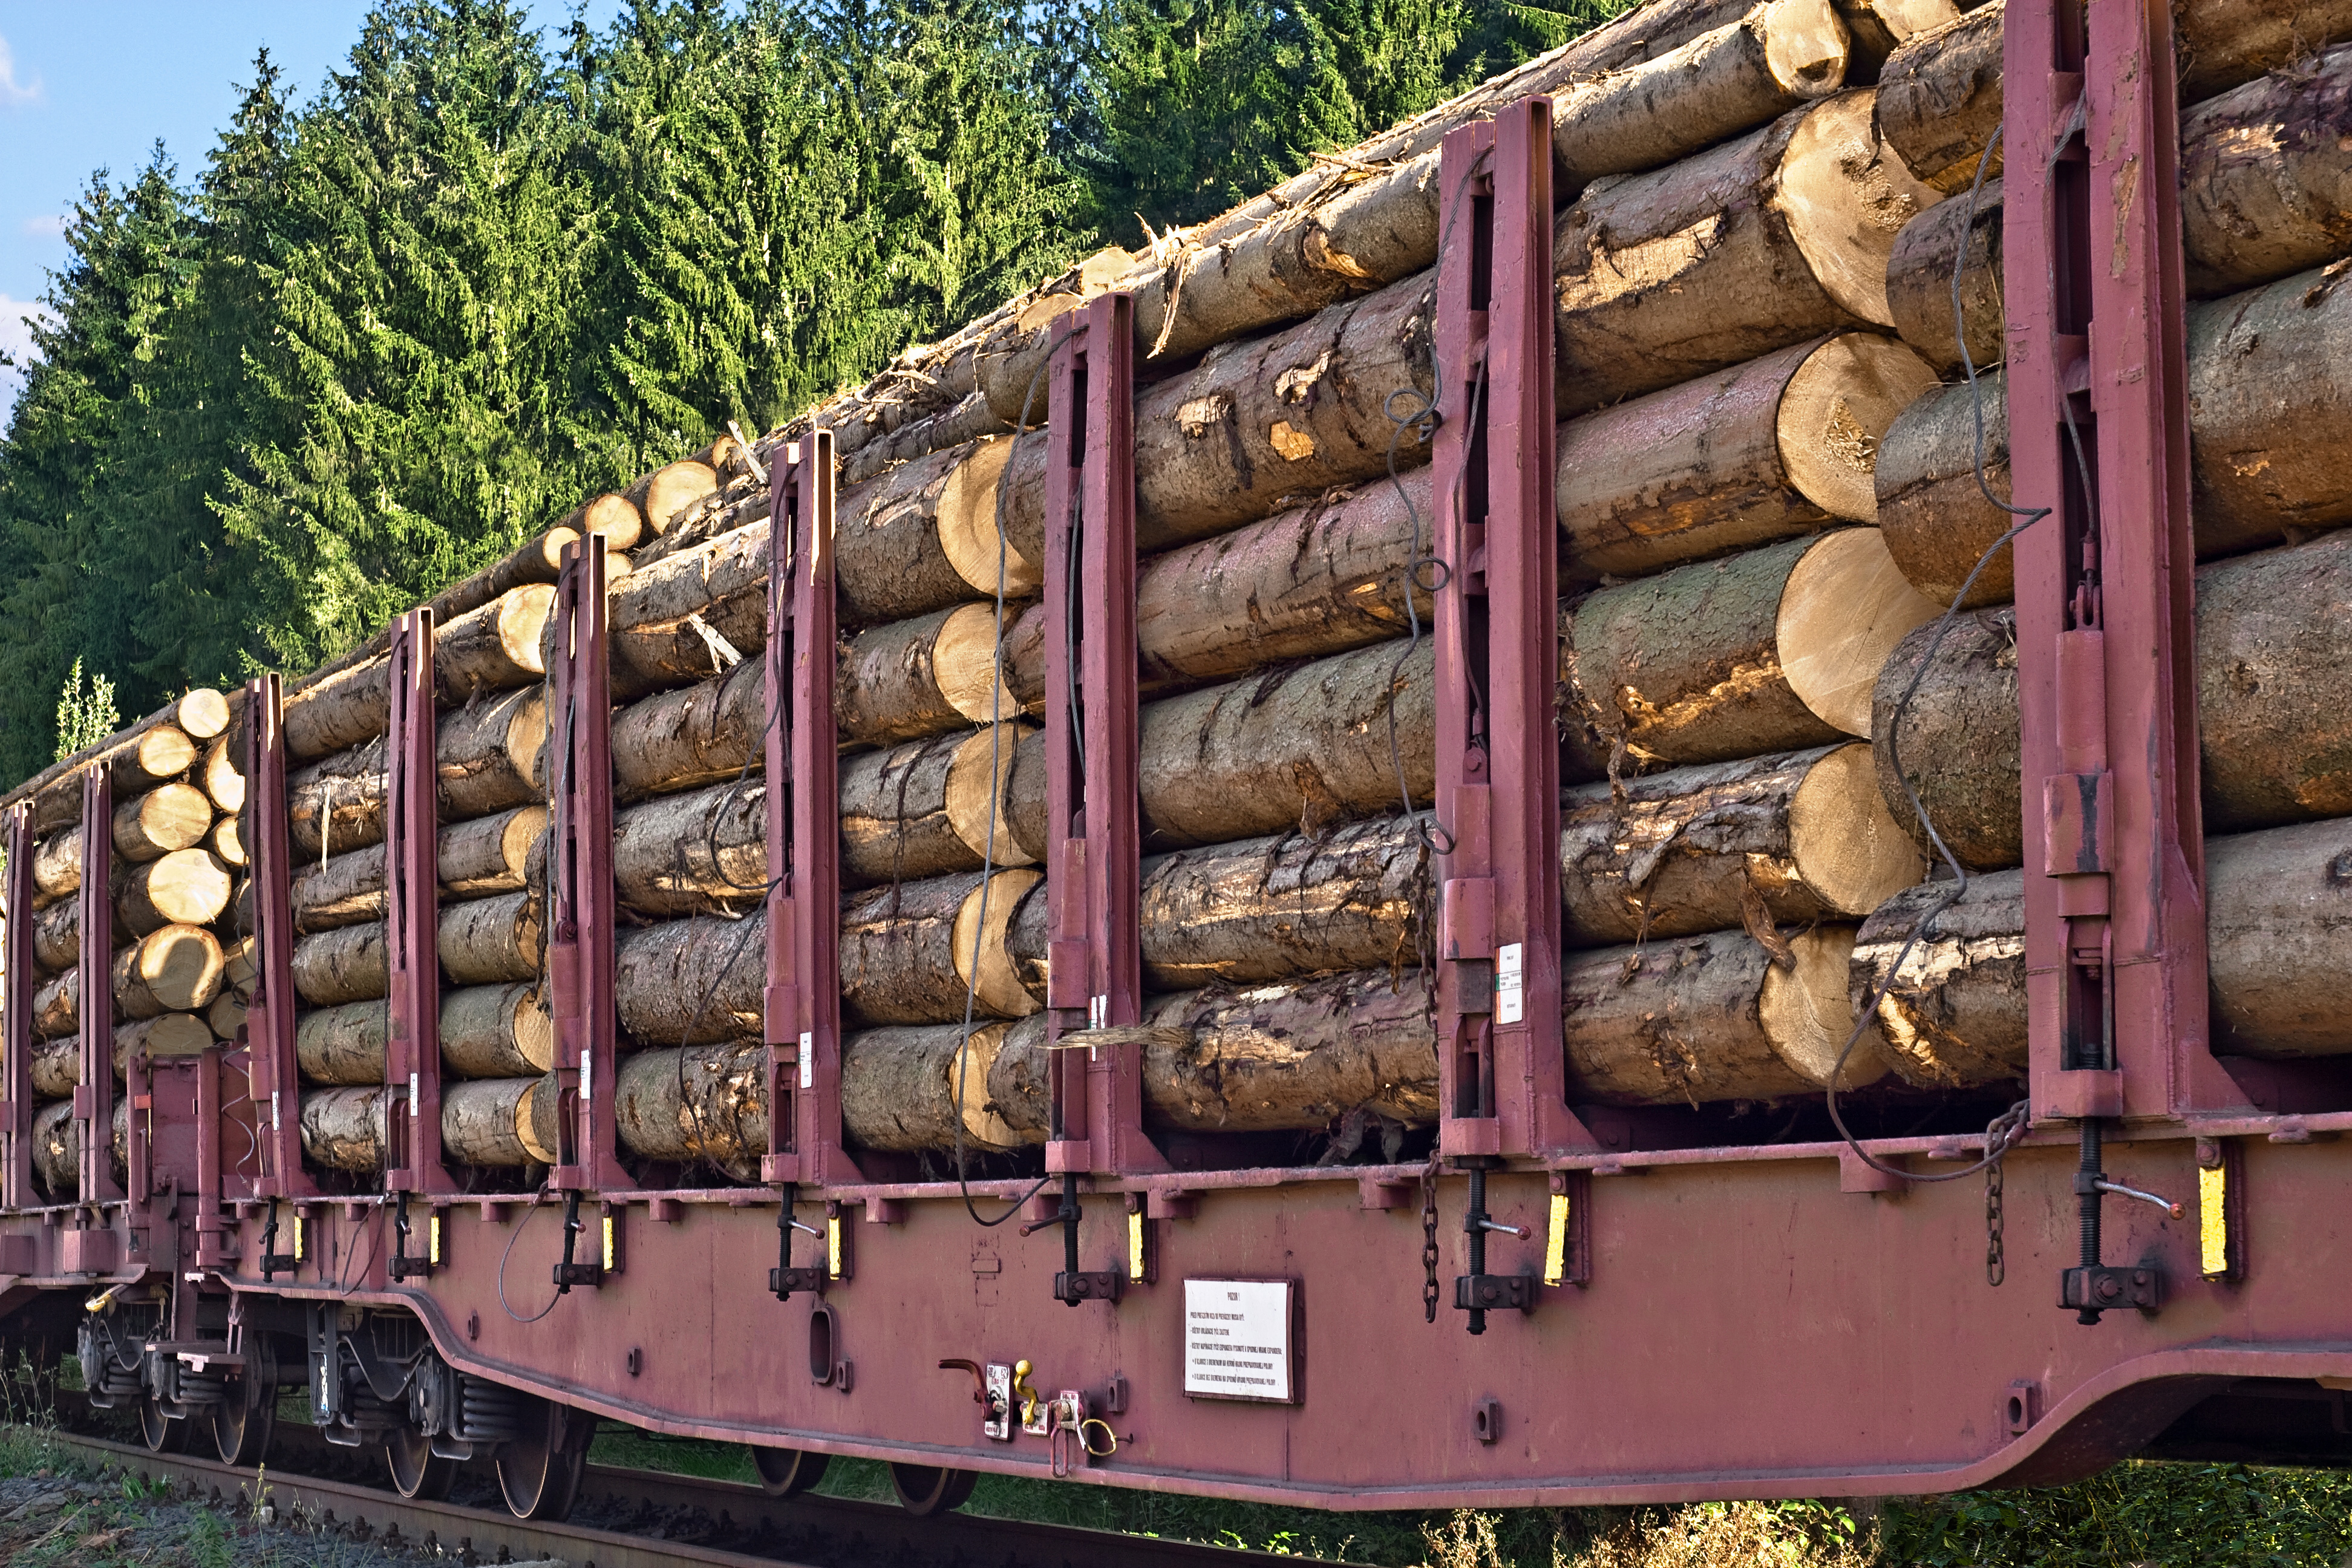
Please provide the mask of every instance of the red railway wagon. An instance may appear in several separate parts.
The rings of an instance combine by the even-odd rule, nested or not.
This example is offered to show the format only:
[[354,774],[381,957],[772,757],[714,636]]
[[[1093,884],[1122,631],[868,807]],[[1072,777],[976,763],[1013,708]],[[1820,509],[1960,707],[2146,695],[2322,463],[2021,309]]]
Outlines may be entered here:
[[[11,1347],[79,1350],[94,1404],[135,1408],[158,1446],[199,1428],[244,1462],[265,1451],[278,1387],[303,1384],[331,1441],[384,1446],[403,1491],[444,1487],[457,1458],[491,1455],[517,1513],[564,1512],[596,1417],[752,1447],[774,1490],[806,1487],[834,1454],[888,1460],[908,1507],[953,1507],[981,1470],[1329,1508],[1496,1506],[1914,1492],[2061,1480],[2141,1453],[2336,1462],[2351,1457],[2352,1267],[2336,1254],[2352,1158],[2352,1074],[2216,1056],[2208,1043],[2180,266],[2169,15],[2148,0],[2010,0],[2006,28],[2008,378],[2019,606],[2031,1024],[2030,1116],[1894,1135],[1741,1142],[1720,1117],[1576,1104],[1561,1037],[1559,824],[1549,101],[1529,98],[1444,142],[1444,209],[1462,215],[1440,261],[1435,530],[1440,919],[1434,1015],[1444,1110],[1430,1163],[1278,1168],[1144,1129],[1139,1089],[1138,898],[1131,332],[1122,296],[1098,298],[1052,358],[1047,740],[1050,780],[1055,1131],[1038,1179],[947,1182],[844,1144],[839,1093],[830,437],[815,436],[775,465],[768,677],[767,1151],[758,1185],[640,1191],[618,1158],[613,1110],[614,904],[602,552],[581,553],[560,584],[551,963],[563,1146],[541,1194],[462,1194],[440,1158],[430,617],[406,616],[394,648],[387,880],[393,1158],[377,1191],[326,1193],[305,1170],[297,1129],[286,828],[255,814],[258,991],[238,1043],[129,1069],[128,1184],[105,1156],[115,1091],[104,987],[83,999],[76,1201],[43,1205],[30,1181],[28,921],[11,923],[0,1161],[0,1321]],[[83,804],[83,973],[109,956],[107,784],[93,771]],[[275,679],[248,689],[247,773],[259,799],[284,798]],[[12,908],[29,907],[28,826],[11,824]]]

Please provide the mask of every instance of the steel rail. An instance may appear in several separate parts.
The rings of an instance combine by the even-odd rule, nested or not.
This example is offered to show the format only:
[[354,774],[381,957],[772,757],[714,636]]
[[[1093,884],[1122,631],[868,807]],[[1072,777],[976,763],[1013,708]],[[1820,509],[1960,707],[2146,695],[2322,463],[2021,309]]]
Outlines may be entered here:
[[[333,1518],[335,1529],[364,1527],[378,1537],[391,1525],[413,1546],[431,1535],[441,1548],[494,1561],[502,1547],[517,1563],[553,1557],[598,1568],[673,1568],[688,1563],[721,1568],[820,1568],[833,1562],[1025,1565],[1055,1568],[1069,1563],[1118,1563],[1126,1568],[1220,1564],[1224,1568],[1295,1567],[1310,1559],[1083,1528],[956,1513],[925,1519],[891,1504],[812,1495],[779,1499],[753,1484],[591,1464],[573,1510],[593,1518],[642,1520],[646,1530],[688,1528],[736,1540],[744,1550],[724,1550],[596,1525],[524,1521],[498,1508],[404,1500],[380,1483],[332,1479],[269,1463],[258,1477],[283,1521],[298,1509],[313,1523]],[[67,1429],[55,1438],[89,1461],[253,1504],[257,1471],[184,1453],[163,1453]],[[306,1426],[280,1422],[271,1451],[295,1466],[382,1464],[380,1448],[336,1448]],[[466,1466],[463,1474],[496,1484],[487,1464]]]

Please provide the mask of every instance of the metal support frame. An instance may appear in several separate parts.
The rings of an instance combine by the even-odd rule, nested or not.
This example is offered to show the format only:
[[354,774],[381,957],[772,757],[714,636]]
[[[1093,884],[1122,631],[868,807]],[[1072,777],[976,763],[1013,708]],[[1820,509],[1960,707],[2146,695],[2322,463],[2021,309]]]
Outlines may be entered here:
[[[440,980],[437,949],[437,800],[433,610],[428,606],[406,613],[396,622],[390,656],[385,861],[385,939],[389,969],[386,1071],[388,1151],[383,1189],[390,1194],[443,1194],[457,1190],[443,1163],[441,1143],[441,1060],[438,1037]],[[397,1247],[393,1256],[396,1274],[404,1276],[418,1265]]]
[[1533,1292],[1485,1273],[1485,1177],[1512,1155],[1549,1156],[1597,1146],[1567,1105],[1560,981],[1556,496],[1554,492],[1554,340],[1549,285],[1552,235],[1550,101],[1538,96],[1447,135],[1441,149],[1441,209],[1451,230],[1440,257],[1434,345],[1441,417],[1434,441],[1436,832],[1441,894],[1437,1004],[1443,1154],[1470,1174],[1469,1276],[1457,1281],[1457,1305],[1470,1311],[1472,1332],[1483,1331],[1485,1307],[1531,1305]]
[[253,896],[254,980],[244,1032],[248,1049],[247,1075],[259,1121],[261,1173],[255,1195],[273,1200],[315,1196],[318,1187],[302,1165],[299,1134],[299,1085],[290,964],[293,936],[290,905],[291,855],[287,812],[287,776],[281,677],[268,673],[247,683],[244,709],[249,833],[247,847]]
[[72,1118],[79,1140],[79,1202],[88,1205],[121,1201],[126,1194],[110,1172],[114,1080],[112,1045],[113,1012],[110,982],[113,955],[111,784],[104,763],[91,764],[83,773],[79,935],[79,1033],[80,1081],[74,1091]]
[[765,740],[768,895],[763,1018],[770,1099],[770,1151],[762,1159],[763,1180],[786,1187],[786,1253],[793,1185],[839,1186],[864,1179],[844,1146],[840,1075],[838,774],[835,705],[836,623],[833,553],[836,465],[832,433],[820,429],[789,445],[771,473],[769,626],[764,670],[767,712]]
[[555,658],[550,669],[553,826],[550,875],[551,911],[549,972],[556,1034],[561,1157],[551,1184],[572,1195],[625,1189],[631,1184],[618,1161],[613,1096],[616,1018],[614,990],[615,898],[612,860],[613,818],[605,558],[602,534],[593,534],[564,548],[552,612],[558,626]]
[[5,959],[0,959],[0,984],[5,984],[0,1016],[0,1209],[20,1209],[34,1204],[31,1140],[34,1103],[29,1064],[33,1047],[33,997],[36,989],[33,957],[34,842],[28,802],[10,809],[5,819],[6,893]]
[[1046,1029],[1052,1063],[1054,1132],[1046,1149],[1048,1172],[1144,1174],[1166,1171],[1169,1163],[1143,1130],[1141,1046],[1133,1039],[1079,1050],[1053,1048],[1072,1031],[1131,1027],[1141,1023],[1140,879],[1132,298],[1116,292],[1097,297],[1055,350],[1050,366],[1050,406],[1061,412],[1047,426],[1046,530],[1044,574],[1049,949]]

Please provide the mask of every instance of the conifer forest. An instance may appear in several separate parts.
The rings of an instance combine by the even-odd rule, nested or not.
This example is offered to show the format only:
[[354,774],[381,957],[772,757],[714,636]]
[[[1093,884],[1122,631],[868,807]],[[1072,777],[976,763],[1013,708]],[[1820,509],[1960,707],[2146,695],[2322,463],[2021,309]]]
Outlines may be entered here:
[[143,168],[93,172],[70,211],[68,262],[50,279],[22,393],[0,440],[0,533],[12,562],[0,648],[0,774],[13,784],[56,754],[60,690],[87,672],[111,681],[121,713],[146,712],[172,693],[329,658],[598,491],[706,444],[731,420],[756,434],[1107,243],[1131,245],[1202,218],[1624,7],[1609,0],[639,0],[608,26],[534,29],[508,0],[383,0],[310,101],[297,101],[266,50],[256,55],[234,116],[209,149],[156,147]]

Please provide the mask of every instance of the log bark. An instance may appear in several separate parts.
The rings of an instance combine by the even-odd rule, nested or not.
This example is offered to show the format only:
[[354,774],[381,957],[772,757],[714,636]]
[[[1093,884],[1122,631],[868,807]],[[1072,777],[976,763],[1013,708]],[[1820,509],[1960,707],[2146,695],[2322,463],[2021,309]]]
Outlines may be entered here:
[[[72,1120],[73,1102],[66,1100],[40,1108],[36,1115],[32,1143],[35,1170],[55,1202],[73,1202],[79,1189],[79,1142],[77,1123]],[[119,1181],[126,1178],[129,1104],[127,1097],[115,1101],[112,1171]]]
[[844,1128],[849,1142],[860,1148],[906,1152],[950,1152],[960,1141],[973,1152],[1003,1152],[1044,1142],[1043,1133],[1016,1131],[989,1110],[989,1075],[1010,1023],[976,1023],[968,1035],[961,1023],[910,1026],[869,1030],[849,1037],[844,1043],[841,1083]]
[[[1785,938],[1792,962],[1785,969],[1759,940],[1743,932],[1725,932],[1569,954],[1562,978],[1570,1097],[1574,1100],[1619,1105],[1690,1104],[1816,1095],[1828,1082],[1854,1023],[1846,986],[1855,927],[1824,924]],[[1861,1087],[1885,1077],[1888,1066],[1875,1031],[1865,1028],[1837,1078],[1840,1089]]]
[[[451,1083],[444,1088],[441,1131],[444,1159],[454,1163],[508,1168],[551,1162],[555,1152],[549,1136],[553,1126],[555,1096],[547,1079],[524,1079]],[[387,1089],[378,1086],[316,1089],[302,1094],[299,1128],[306,1157],[319,1165],[356,1174],[371,1174],[383,1169],[388,1152]]]
[[71,1039],[37,1039],[30,1054],[29,1068],[33,1090],[37,1096],[48,1100],[69,1096],[80,1081],[79,1040]]
[[633,553],[633,570],[641,570],[678,553],[708,544],[719,537],[769,521],[771,498],[766,483],[748,481],[718,491],[677,515],[667,533],[646,540]]
[[[1321,972],[1382,969],[1394,973],[1420,963],[1418,909],[1430,900],[1428,857],[1414,825],[1399,817],[1343,826],[1317,839],[1293,833],[1146,858],[1141,868],[1141,950],[1145,984],[1154,990],[1185,990],[1219,983],[1248,985]],[[1042,884],[1024,897],[1008,934],[1007,947],[1033,997],[1045,999],[1048,933],[1046,889]]]
[[1024,1017],[1042,1005],[1024,986],[1006,947],[1006,931],[1024,894],[1042,880],[1034,869],[1018,868],[997,870],[989,877],[971,872],[866,890],[845,899],[839,947],[844,1018],[863,1025],[931,1024],[961,1019],[969,1003],[976,1017]]
[[[205,792],[191,784],[173,782],[117,805],[112,817],[112,845],[118,856],[133,862],[152,862],[172,852],[183,851],[201,843],[213,824],[214,805]],[[76,864],[76,886],[79,881]]]
[[[445,992],[440,1000],[440,1047],[445,1074],[463,1079],[509,1079],[547,1072],[553,1065],[553,1027],[537,985],[526,984],[463,987]],[[303,1013],[298,1025],[297,1055],[304,1081],[340,1085],[368,1085],[384,1082],[387,1010],[381,998],[313,1009]]]
[[[1974,216],[1970,217],[1971,193],[1965,189],[1905,226],[1889,260],[1887,288],[1895,328],[1903,340],[1943,377],[1956,379],[1966,374],[1961,347],[1964,328],[1966,353],[1979,372],[2000,365],[2006,357],[2006,318],[2003,301],[2003,189],[1998,179],[1973,193]],[[1952,293],[1954,267],[1967,229],[1968,254],[1961,265],[1961,318],[1954,317]]]
[[842,493],[837,503],[835,566],[839,615],[844,625],[854,626],[903,620],[996,595],[1002,565],[1005,595],[1012,598],[1027,597],[1042,584],[1042,563],[1013,550],[997,528],[998,488],[1013,442],[999,437],[917,458],[866,485]]
[[[532,805],[439,828],[436,847],[439,892],[444,900],[462,900],[522,889],[532,846],[547,826],[547,807]],[[384,858],[381,846],[370,846],[299,867],[290,881],[290,904],[297,932],[303,934],[383,919],[384,910]]]
[[1811,540],[1801,539],[1594,593],[1574,611],[1562,663],[1584,719],[1604,736],[1621,736],[1628,752],[1645,763],[1687,763],[1723,761],[1801,748],[1870,732],[1870,699],[1880,668],[1902,637],[1937,611],[1903,579],[1874,529],[1844,529]]
[[1874,333],[1849,332],[1786,349],[1729,370],[1570,420],[1559,428],[1557,493],[1567,579],[1581,584],[1641,575],[1816,531],[1834,521],[1874,521],[1878,509],[1873,481],[1877,444],[1894,419],[1936,384],[1936,374],[1904,345]]
[[756,917],[737,921],[692,919],[622,931],[616,942],[615,991],[620,1028],[633,1040],[647,1047],[706,1046],[760,1036],[765,980],[765,921]]
[[2021,861],[2021,772],[2014,613],[2005,608],[1957,616],[1914,692],[1898,732],[1894,715],[1935,632],[1932,622],[1911,634],[1888,660],[1874,694],[1873,722],[1874,763],[1883,797],[1895,821],[1926,853],[1930,847],[1901,781],[1907,776],[1952,855],[1970,871],[1999,869]]
[[78,826],[38,840],[34,854],[34,875],[37,908],[79,892],[80,873],[80,835]]
[[66,899],[52,903],[33,914],[33,954],[37,969],[53,976],[72,969],[79,962],[79,899]]
[[[2216,1053],[2280,1058],[2352,1053],[2352,1019],[2335,1003],[2344,943],[2352,933],[2352,883],[2343,869],[2352,859],[2352,824],[2337,819],[2210,838],[2206,843],[2210,1022]],[[1952,884],[1929,883],[1892,899],[1864,925],[1851,962],[1853,1005],[1864,1007],[1888,984],[1875,1016],[1894,1068],[1906,1081],[1927,1088],[1964,1087],[2021,1079],[2027,1071],[2029,1032],[2021,870],[1972,877],[1964,897],[1942,910],[1895,971],[1895,960]]]
[[[1290,830],[1317,835],[1336,823],[1386,811],[1409,794],[1415,805],[1426,804],[1433,791],[1433,644],[1425,638],[1414,648],[1395,641],[1145,705],[1139,717],[1139,778],[1145,841],[1153,849],[1226,842]],[[1045,853],[1046,818],[1043,737],[1023,742],[1007,788],[1007,816],[1024,850],[1040,861]]]
[[[184,1012],[119,1025],[112,1033],[112,1058],[115,1078],[120,1082],[127,1078],[127,1065],[136,1053],[150,1060],[194,1056],[213,1046],[215,1036],[202,1016]],[[79,1040],[62,1039],[36,1045],[29,1064],[35,1093],[45,1098],[69,1095],[81,1083]]]
[[[32,805],[32,832],[45,836],[81,818],[81,774],[89,763],[102,761],[109,767],[119,799],[138,793],[184,771],[195,758],[194,732],[203,731],[205,740],[218,736],[243,709],[243,692],[229,696],[205,688],[184,694],[121,731],[49,766],[0,797],[0,809],[28,800]],[[159,727],[178,731],[179,742],[167,736],[150,743],[146,734]],[[173,767],[172,761],[184,742],[187,758]]]
[[1878,149],[1869,124],[1873,93],[1862,89],[1795,111],[1759,132],[1656,171],[1599,181],[1561,217],[1554,256],[1560,411],[1575,414],[1714,373],[1825,332],[1894,322],[1886,297],[1886,266],[1897,231],[1938,197]]
[[205,1019],[215,1037],[222,1042],[235,1042],[238,1029],[246,1024],[248,1008],[247,1001],[226,986],[205,1011]]
[[[1985,497],[1986,488],[2003,504],[2011,500],[2004,378],[1993,373],[1979,378],[1976,394],[1964,384],[1927,394],[1895,420],[1881,447],[1877,474],[1882,536],[1903,575],[1931,602],[1948,605],[1957,598],[1987,550],[2019,520]],[[1960,604],[1967,609],[2005,604],[2014,597],[2014,550],[2004,549],[1986,561]],[[1983,488],[1978,479],[1979,418],[1982,434]]]
[[[1417,530],[1425,549],[1434,518],[1430,468],[1407,469],[1394,486],[1384,477],[1330,493],[1254,524],[1169,552],[1140,563],[1136,605],[1140,692],[1164,694],[1235,677],[1281,662],[1326,656],[1403,636],[1409,628],[1406,573]],[[1024,612],[1005,641],[1007,687],[1034,712],[1045,699],[1045,611],[1034,605]],[[1433,596],[1412,590],[1423,628],[1432,626]]]
[[[453,985],[465,986],[537,980],[543,953],[541,920],[535,894],[523,891],[446,905],[440,911],[436,945],[444,976]],[[341,927],[301,938],[294,943],[290,968],[298,994],[311,1006],[325,1006],[384,996],[388,987],[388,959],[382,923]]]
[[200,926],[212,924],[227,910],[233,889],[229,868],[206,848],[177,849],[159,859],[131,868],[116,900],[117,917],[128,933],[142,937],[173,924]]
[[1793,753],[1687,768],[1623,782],[1615,798],[1605,783],[1565,792],[1562,804],[1564,939],[1572,946],[1596,946],[1768,925],[1806,925],[1863,917],[1926,872],[1926,859],[1893,818],[1881,796],[1870,747],[1854,742]]
[[[691,683],[720,672],[765,646],[770,531],[754,525],[678,552],[633,574],[610,595],[608,639],[614,697],[623,702],[657,689]],[[559,626],[550,624],[542,662],[551,658]]]
[[[435,673],[437,701],[446,708],[465,705],[474,697],[530,685],[543,679],[542,636],[550,618],[553,590],[537,584],[520,586],[435,627]],[[307,762],[357,746],[383,733],[388,722],[390,659],[380,655],[285,697],[283,731],[289,760]]]
[[233,816],[243,810],[247,793],[241,750],[232,746],[232,736],[225,735],[213,740],[206,751],[200,774],[202,787],[216,810]]
[[911,462],[929,453],[946,451],[970,442],[1009,433],[1013,426],[995,414],[983,392],[974,391],[952,406],[866,443],[843,457],[839,480],[844,489],[853,489],[877,479],[898,464]]
[[61,971],[45,981],[35,993],[33,1005],[35,1033],[41,1038],[59,1038],[73,1036],[78,1026],[79,1006],[79,968]]
[[[1220,986],[1148,998],[1137,1030],[1103,1030],[1091,1037],[1108,1044],[1141,1037],[1145,1116],[1149,1124],[1187,1131],[1315,1131],[1356,1110],[1413,1125],[1434,1123],[1438,1110],[1436,1052],[1423,991],[1412,973],[1398,979],[1381,972],[1322,976],[1299,982],[1234,988]],[[989,1070],[987,1110],[1028,1141],[1042,1139],[1050,1122],[1044,1019],[1036,1016],[1012,1026]]]
[[767,889],[764,781],[755,779],[679,795],[664,795],[616,814],[612,837],[614,888],[621,904],[638,914],[662,918],[754,910],[762,904]]
[[[437,811],[445,820],[474,819],[497,815],[543,798],[543,755],[548,730],[544,689],[534,686],[442,715],[436,738]],[[289,837],[294,852],[306,858],[344,853],[383,842],[384,751],[380,740],[322,760],[293,775],[289,787]]]
[[612,742],[616,801],[625,802],[734,779],[749,763],[757,767],[766,721],[763,660],[749,658],[723,674],[686,688],[659,692],[616,710],[613,720]]
[[998,676],[996,611],[992,605],[967,604],[927,616],[860,632],[843,647],[836,678],[835,719],[843,742],[875,744],[898,742],[1019,716],[1020,705]]
[[765,1089],[765,1047],[756,1043],[730,1042],[705,1046],[638,1050],[624,1058],[617,1066],[613,1091],[617,1134],[625,1146],[642,1158],[683,1165],[707,1160],[735,1180],[754,1181],[769,1138]]
[[379,1086],[384,1084],[388,1011],[383,999],[377,998],[302,1011],[297,1024],[296,1052],[300,1078],[306,1083],[349,1087]]
[[841,877],[845,887],[912,880],[976,870],[986,861],[999,867],[1026,865],[1033,859],[1020,846],[1004,810],[1004,794],[1021,742],[1033,730],[1014,721],[959,736],[952,733],[843,759],[840,773]]
[[644,518],[646,527],[656,535],[667,531],[677,512],[719,487],[719,473],[709,465],[691,459],[668,465],[637,479],[624,494]]
[[2181,125],[2180,186],[2187,288],[2192,296],[2221,295],[2307,270],[2352,252],[2352,47],[2331,49],[2291,74],[2266,75],[2185,112]]
[[2193,481],[2192,510],[2200,553],[2225,553],[2352,522],[2352,281],[2340,263],[2191,309],[2188,334],[2189,392]]

